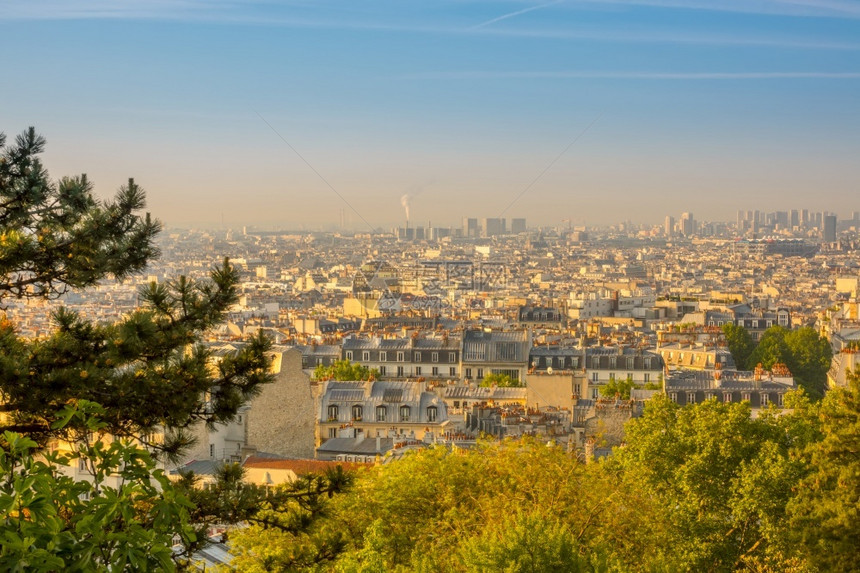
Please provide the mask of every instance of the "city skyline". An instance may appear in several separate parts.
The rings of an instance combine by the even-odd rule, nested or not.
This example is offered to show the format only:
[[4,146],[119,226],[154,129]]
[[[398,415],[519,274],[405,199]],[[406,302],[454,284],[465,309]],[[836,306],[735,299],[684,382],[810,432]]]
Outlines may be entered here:
[[860,178],[860,67],[860,8],[852,2],[678,2],[658,0],[622,0],[611,2],[446,2],[405,6],[389,2],[347,3],[185,2],[38,2],[0,7],[0,46],[15,57],[5,66],[15,88],[5,90],[0,108],[0,129],[12,138],[32,124],[49,140],[44,162],[54,178],[86,172],[106,197],[131,176],[148,191],[148,209],[169,226],[275,226],[354,229],[402,226],[405,221],[403,197],[407,195],[413,223],[455,226],[466,216],[527,218],[530,225],[604,225],[626,220],[659,225],[667,214],[708,213],[696,219],[733,221],[738,208],[772,211],[786,205],[833,210],[842,217],[860,207],[856,199]]

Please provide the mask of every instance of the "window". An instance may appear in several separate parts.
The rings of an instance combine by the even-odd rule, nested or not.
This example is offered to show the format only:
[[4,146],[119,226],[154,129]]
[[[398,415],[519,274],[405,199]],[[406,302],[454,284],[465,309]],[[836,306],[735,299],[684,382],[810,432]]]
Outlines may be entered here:
[[696,402],[696,396],[695,392],[688,392],[687,395],[687,403],[690,404],[695,404]]
[[[210,444],[209,447],[209,454],[210,458],[214,458],[215,456],[215,446],[214,444]],[[81,460],[82,462],[84,461],[82,460]]]
[[431,354],[431,361],[435,363],[439,361],[439,356],[438,352],[434,352],[432,353]]
[[575,383],[574,386],[574,394],[578,396],[582,395],[581,394],[581,384],[579,383]]
[[362,360],[365,361],[369,361],[370,359],[370,352],[368,351],[363,351],[362,354]]
[[769,403],[769,395],[765,393],[761,393],[763,394],[760,394],[760,398],[761,406],[763,407],[768,405]]
[[421,376],[422,372],[422,367],[418,366],[416,367],[415,368],[415,375],[417,376]]
[[456,353],[454,352],[449,352],[448,355],[448,361],[449,363],[453,363],[456,362]]
[[466,368],[465,371],[465,378],[471,379],[472,377],[472,369],[470,368]]
[[387,415],[387,406],[376,406],[376,422],[385,422]]
[[387,361],[387,352],[383,352],[380,352],[380,361]]
[[437,407],[435,406],[431,406],[427,408],[427,421],[430,422],[435,422],[437,418]]
[[728,403],[732,402],[732,394],[729,392],[724,392],[723,397],[723,401],[726,403]]
[[338,417],[338,405],[329,405],[327,409],[327,413],[328,421],[336,421]]
[[399,377],[403,377],[404,375],[404,367],[402,366],[397,366],[397,376]]
[[751,397],[751,394],[748,392],[744,392],[742,395],[742,400],[745,401],[749,402]]
[[439,374],[439,368],[435,366],[433,366],[431,372],[432,372],[432,376],[438,376]]
[[678,399],[678,396],[676,392],[673,392],[669,394],[671,402],[677,403]]
[[416,350],[413,354],[413,361],[416,362],[421,362],[422,358],[421,356],[421,352],[417,351]]
[[337,436],[337,428],[336,428],[333,427],[328,429],[328,437],[331,438],[336,438]]
[[645,383],[649,383],[650,381],[650,373],[644,373],[644,381]]
[[483,378],[483,370],[482,368],[478,368],[477,371],[477,378],[480,380],[484,379]]
[[383,364],[382,366],[380,366],[378,370],[379,370],[380,376],[385,376],[386,374],[386,368]]
[[352,405],[352,420],[357,421],[362,421],[363,408],[361,405]]
[[778,406],[782,407],[784,404],[784,395],[781,393],[779,393],[778,396]]
[[353,352],[351,351],[346,351],[346,359],[350,361],[354,360],[353,359]]
[[322,358],[317,358],[316,361],[316,363],[318,366],[323,364],[323,362]]
[[404,352],[397,352],[397,360],[398,362],[402,362],[405,361],[405,356]]
[[400,417],[401,422],[410,422],[410,407],[405,405],[400,407],[399,411]]
[[599,374],[598,372],[593,372],[592,375],[592,381],[597,383]]
[[599,392],[598,388],[593,388],[592,391],[592,399],[598,399],[599,393]]
[[456,377],[456,367],[450,367],[449,370],[449,376],[454,377]]

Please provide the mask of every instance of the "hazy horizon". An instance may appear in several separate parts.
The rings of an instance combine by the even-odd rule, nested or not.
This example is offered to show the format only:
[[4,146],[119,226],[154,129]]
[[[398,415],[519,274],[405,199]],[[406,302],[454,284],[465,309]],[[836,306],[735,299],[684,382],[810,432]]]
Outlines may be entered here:
[[0,100],[0,128],[10,139],[32,124],[49,140],[44,162],[54,178],[86,172],[104,197],[132,177],[148,192],[148,209],[168,226],[265,226],[327,228],[339,226],[343,208],[348,229],[405,225],[402,195],[409,194],[412,225],[460,226],[462,217],[525,217],[530,225],[654,223],[690,210],[698,220],[734,220],[737,209],[834,211],[843,219],[860,204],[860,3],[837,0],[692,1],[638,0],[539,2],[460,0],[413,4],[374,1],[369,3],[163,0],[123,2],[39,0],[0,7],[0,44],[7,55],[5,88]]

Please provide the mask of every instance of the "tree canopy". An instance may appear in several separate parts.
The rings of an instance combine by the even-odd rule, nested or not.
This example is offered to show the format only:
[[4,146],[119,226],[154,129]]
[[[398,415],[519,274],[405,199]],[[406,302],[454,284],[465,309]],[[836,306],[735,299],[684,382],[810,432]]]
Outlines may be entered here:
[[832,349],[828,341],[810,327],[802,327],[792,331],[776,325],[766,329],[759,342],[747,360],[747,369],[753,369],[759,364],[768,369],[777,363],[785,364],[792,373],[797,383],[801,386],[813,397],[819,398],[823,395],[826,385],[826,376],[832,360]]
[[749,360],[749,356],[753,352],[755,345],[749,332],[742,326],[730,322],[725,324],[722,328],[729,350],[731,353],[735,364],[738,369],[745,368]]
[[489,373],[480,381],[479,385],[483,387],[497,386],[498,387],[522,387],[521,381],[512,379],[510,375],[499,373]]
[[363,381],[379,378],[379,372],[375,369],[371,369],[358,363],[352,363],[348,360],[338,360],[327,366],[319,365],[315,368],[313,376],[314,380],[358,381]]
[[661,394],[649,401],[642,416],[627,422],[625,444],[597,463],[584,463],[568,449],[529,438],[499,442],[480,441],[474,449],[435,447],[406,454],[396,462],[370,467],[359,473],[352,488],[333,497],[299,538],[258,525],[239,531],[234,539],[236,565],[247,571],[426,572],[555,571],[619,572],[624,571],[741,571],[806,573],[856,570],[860,462],[856,458],[860,413],[860,375],[854,374],[850,388],[827,394],[821,402],[811,401],[802,390],[788,394],[784,412],[774,406],[752,419],[749,403],[723,403],[714,399],[680,407]]
[[[75,420],[59,429],[52,427],[57,412],[72,400],[89,400],[105,408],[101,418],[113,435],[141,438],[166,428],[166,441],[152,445],[174,454],[189,443],[182,430],[197,422],[215,423],[232,419],[239,407],[271,379],[266,354],[270,343],[260,335],[236,354],[223,358],[213,371],[211,351],[199,344],[199,334],[219,323],[237,298],[238,273],[225,261],[205,282],[181,276],[164,284],[151,284],[140,292],[141,307],[116,324],[94,324],[61,307],[51,314],[57,329],[47,338],[34,340],[20,338],[9,320],[0,325],[0,430],[23,433],[43,444],[52,437],[67,437],[80,428]],[[137,213],[144,205],[144,191],[131,181],[112,201],[98,201],[86,176],[65,178],[54,184],[38,158],[46,142],[31,128],[6,147],[4,137],[0,165],[0,296],[53,298],[72,288],[88,287],[105,278],[120,279],[144,268],[158,252],[153,242],[161,224]]]
[[[140,291],[141,307],[114,324],[93,323],[59,305],[51,315],[56,330],[42,339],[20,337],[13,322],[0,320],[0,502],[0,562],[6,570],[171,570],[174,564],[173,540],[192,545],[198,538],[189,524],[189,500],[174,489],[156,464],[156,456],[175,456],[191,443],[187,429],[197,423],[215,424],[232,420],[241,406],[272,379],[267,353],[271,343],[262,336],[252,338],[240,351],[216,358],[200,341],[201,334],[222,321],[228,308],[238,299],[238,274],[226,260],[203,281],[181,276],[162,284],[152,283]],[[111,200],[98,200],[86,175],[51,181],[39,158],[46,141],[30,128],[9,145],[0,133],[0,305],[10,297],[56,299],[71,289],[89,288],[104,279],[122,280],[143,269],[159,253],[154,241],[161,224],[142,213],[145,194],[132,180]],[[78,482],[64,474],[72,465],[90,476]]]

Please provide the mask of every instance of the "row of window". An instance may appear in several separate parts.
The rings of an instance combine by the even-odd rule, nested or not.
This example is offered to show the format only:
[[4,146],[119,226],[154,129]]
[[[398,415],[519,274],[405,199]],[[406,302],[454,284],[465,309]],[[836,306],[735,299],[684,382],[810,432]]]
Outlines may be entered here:
[[[634,372],[627,372],[625,376],[620,373],[609,373],[609,381],[619,380],[634,379]],[[650,375],[649,371],[643,374],[642,382],[647,383],[651,381]],[[599,382],[599,372],[592,372],[592,382]]]
[[[625,357],[609,356],[609,368],[615,368],[624,367],[625,363],[627,369],[635,369],[635,357],[626,357],[626,362],[624,362]],[[592,356],[590,360],[591,368],[596,369],[600,369],[600,356]],[[652,369],[652,361],[651,357],[645,357],[643,361],[643,369]]]
[[[396,352],[396,362],[406,362],[406,352]],[[389,361],[388,352],[384,351],[380,351],[378,361],[383,362]],[[362,361],[367,362],[371,360],[371,355],[369,351],[362,351],[361,358]],[[448,363],[456,363],[457,361],[456,352],[448,352]],[[422,353],[417,351],[413,353],[413,362],[422,362]],[[439,352],[432,352],[431,355],[430,361],[434,363],[439,362]],[[352,361],[354,360],[355,353],[352,351],[346,351],[346,359]]]
[[[389,419],[389,407],[382,405],[375,407],[375,422],[381,422],[396,421],[393,419]],[[363,421],[364,408],[362,405],[352,405],[351,412],[351,421]],[[411,407],[406,405],[399,406],[399,422],[407,422],[411,421]],[[327,411],[328,421],[337,421],[339,416],[339,405],[329,405]],[[426,408],[427,422],[434,422],[437,420],[438,410],[436,406],[430,406]]]
[[[760,399],[760,405],[763,407],[769,405],[770,401],[770,398],[769,394],[763,393],[759,395]],[[692,404],[696,403],[696,392],[686,392],[686,404]],[[728,403],[733,401],[733,392],[722,392],[723,402]],[[751,392],[742,392],[742,401],[751,401]],[[678,403],[678,392],[672,392],[668,395],[672,401]],[[719,395],[715,392],[707,392],[705,395],[705,399],[715,398]],[[779,392],[778,397],[777,405],[781,407],[783,406],[783,394]]]
[[[412,371],[410,375],[421,376],[425,374],[421,366],[417,366],[412,369]],[[401,377],[405,376],[406,372],[404,366],[396,366],[396,376]],[[440,376],[440,368],[435,366],[430,368],[430,376]],[[453,377],[457,377],[457,367],[449,367],[448,376]],[[385,376],[388,375],[388,370],[386,366],[380,366],[378,369],[381,376]]]

